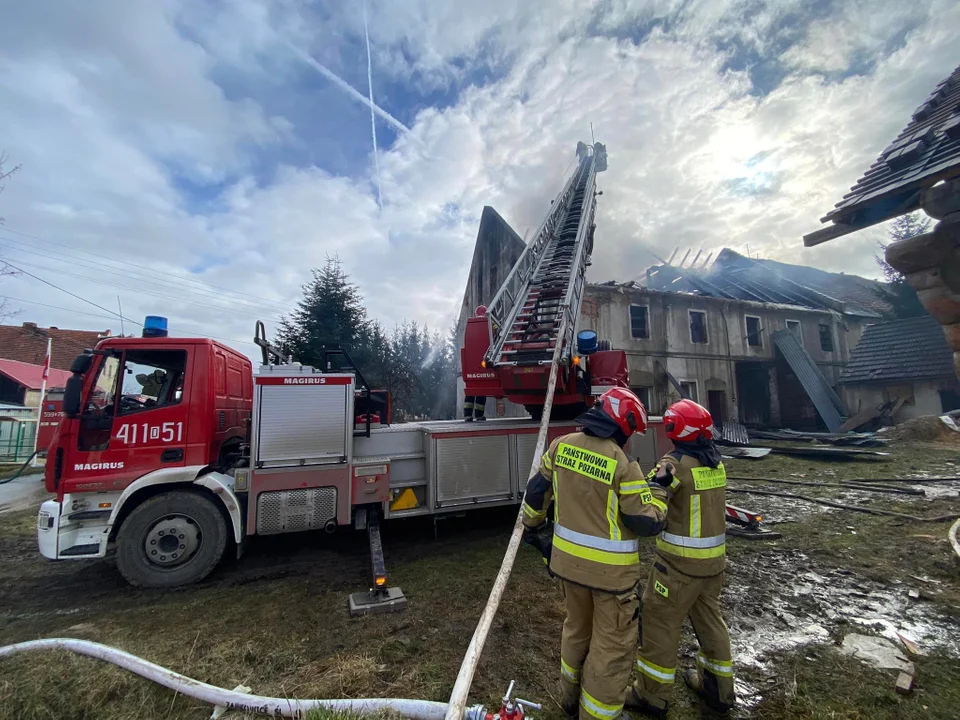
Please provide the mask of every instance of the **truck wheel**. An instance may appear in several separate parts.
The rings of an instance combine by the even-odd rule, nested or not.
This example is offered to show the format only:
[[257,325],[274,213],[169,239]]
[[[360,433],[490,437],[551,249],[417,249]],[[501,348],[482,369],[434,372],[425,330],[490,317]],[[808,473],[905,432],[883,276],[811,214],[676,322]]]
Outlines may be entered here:
[[196,582],[207,576],[221,560],[225,550],[227,533],[224,518],[212,501],[200,492],[179,490],[162,493],[147,500],[135,508],[122,524],[117,537],[117,566],[124,578],[135,587],[169,588]]

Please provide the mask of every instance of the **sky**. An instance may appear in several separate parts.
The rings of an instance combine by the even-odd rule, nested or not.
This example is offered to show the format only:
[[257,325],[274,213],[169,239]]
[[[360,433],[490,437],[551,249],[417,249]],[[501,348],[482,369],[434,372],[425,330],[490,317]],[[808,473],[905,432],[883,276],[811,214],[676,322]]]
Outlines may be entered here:
[[[608,147],[609,170],[598,176],[600,196],[591,281],[630,280],[676,248],[706,253],[728,247],[762,257],[876,277],[875,244],[886,236],[883,225],[807,250],[801,242],[903,127],[930,90],[960,62],[960,4],[952,0],[648,0],[485,0],[374,0],[343,2],[296,0],[89,0],[81,3],[0,1],[0,149],[17,171],[0,195],[0,258],[24,272],[0,280],[9,322],[120,332],[121,307],[128,335],[147,314],[169,316],[172,334],[216,336],[250,355],[254,321],[263,319],[270,335],[295,304],[312,269],[337,256],[365,298],[369,314],[390,328],[409,319],[446,331],[459,309],[482,207],[491,204],[521,235],[535,231],[571,166],[577,142],[594,136]],[[367,19],[377,152],[372,137],[364,15]]]

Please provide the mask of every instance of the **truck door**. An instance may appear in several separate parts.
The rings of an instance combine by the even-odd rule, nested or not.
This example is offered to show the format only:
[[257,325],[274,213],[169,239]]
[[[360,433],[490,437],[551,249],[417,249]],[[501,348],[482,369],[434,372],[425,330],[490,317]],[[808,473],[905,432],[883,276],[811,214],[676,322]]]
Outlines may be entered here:
[[70,477],[64,481],[64,492],[80,490],[119,490],[141,475],[160,468],[184,466],[187,458],[189,421],[188,403],[183,400],[191,357],[185,349],[128,350],[120,356],[107,356],[103,361],[81,417],[76,460],[66,473]]

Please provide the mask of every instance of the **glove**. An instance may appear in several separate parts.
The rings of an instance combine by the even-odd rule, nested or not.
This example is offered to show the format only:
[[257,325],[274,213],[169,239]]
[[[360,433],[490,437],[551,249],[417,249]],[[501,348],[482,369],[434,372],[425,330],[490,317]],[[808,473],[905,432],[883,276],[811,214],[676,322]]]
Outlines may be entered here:
[[553,533],[547,522],[545,522],[535,528],[525,528],[523,535],[523,541],[537,549],[541,554],[546,562],[549,563],[552,549],[552,545]]
[[674,480],[674,465],[668,462],[664,462],[657,466],[655,474],[653,474],[652,481],[664,488],[669,488],[672,484]]

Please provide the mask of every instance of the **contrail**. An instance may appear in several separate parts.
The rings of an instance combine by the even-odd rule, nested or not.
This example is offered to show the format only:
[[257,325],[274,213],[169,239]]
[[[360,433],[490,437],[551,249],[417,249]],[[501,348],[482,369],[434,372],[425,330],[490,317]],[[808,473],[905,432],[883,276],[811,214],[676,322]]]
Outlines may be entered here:
[[369,106],[372,111],[379,115],[392,126],[403,133],[410,133],[410,129],[389,113],[378,106],[357,91],[350,85],[307,53],[296,46],[287,39],[281,38],[282,42],[295,54],[301,59],[323,75],[335,85],[344,91],[350,96],[364,105]]
[[372,133],[373,153],[376,172],[378,197],[378,204],[381,210],[383,206],[382,199],[382,191],[379,167],[377,141],[374,109],[375,105],[373,97],[372,84],[372,63],[366,9],[366,0],[362,1],[362,9],[366,48],[367,56],[367,66],[369,101],[371,112],[371,125]]

